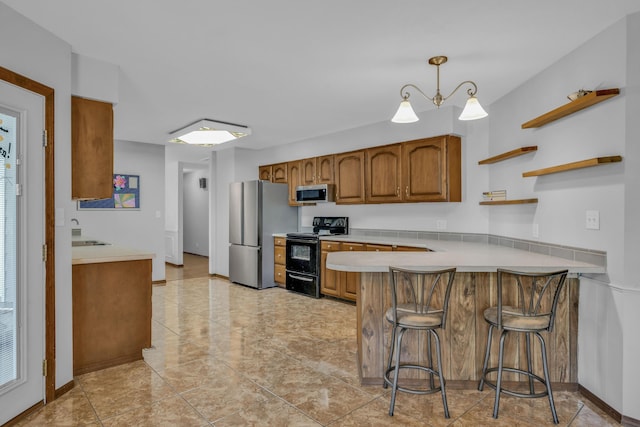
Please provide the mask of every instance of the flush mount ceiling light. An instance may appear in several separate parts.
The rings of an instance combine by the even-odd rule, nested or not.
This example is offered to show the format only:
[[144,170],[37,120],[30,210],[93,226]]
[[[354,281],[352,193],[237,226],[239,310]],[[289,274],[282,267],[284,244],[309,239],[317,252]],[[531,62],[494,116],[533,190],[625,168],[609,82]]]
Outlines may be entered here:
[[419,119],[415,113],[409,101],[410,94],[405,90],[411,87],[423,96],[434,103],[438,108],[459,89],[466,84],[473,86],[466,90],[469,97],[464,109],[459,117],[459,120],[474,120],[486,117],[488,115],[476,98],[477,86],[473,81],[464,81],[457,86],[448,96],[443,97],[440,92],[440,65],[446,63],[448,59],[446,56],[436,56],[429,59],[428,63],[437,67],[437,89],[436,94],[432,97],[427,96],[420,88],[413,84],[406,84],[400,89],[400,93],[402,100],[396,113],[391,120],[393,123],[408,123],[417,122]]
[[168,142],[206,146],[211,146],[231,141],[251,134],[251,129],[246,126],[207,119],[201,119],[182,128],[173,131],[168,134],[175,136]]

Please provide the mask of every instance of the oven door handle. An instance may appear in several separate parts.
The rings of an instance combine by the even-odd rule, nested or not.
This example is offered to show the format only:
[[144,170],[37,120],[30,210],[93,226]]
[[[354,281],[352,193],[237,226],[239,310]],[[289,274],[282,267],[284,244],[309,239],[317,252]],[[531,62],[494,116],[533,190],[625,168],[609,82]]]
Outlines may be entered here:
[[299,276],[289,273],[289,277],[293,278],[294,279],[303,281],[308,282],[312,282],[315,280],[312,278],[310,278]]

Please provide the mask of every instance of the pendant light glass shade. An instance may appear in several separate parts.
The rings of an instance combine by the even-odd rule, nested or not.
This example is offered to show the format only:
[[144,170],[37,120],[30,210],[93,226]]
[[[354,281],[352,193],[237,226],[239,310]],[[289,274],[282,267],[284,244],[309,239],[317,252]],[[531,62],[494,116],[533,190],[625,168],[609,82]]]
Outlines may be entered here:
[[475,96],[470,96],[466,103],[465,107],[459,117],[459,120],[474,120],[483,118],[488,116],[488,113],[484,110]]
[[398,109],[391,121],[395,123],[411,123],[419,121],[419,119],[415,113],[410,103],[406,98],[400,104]]

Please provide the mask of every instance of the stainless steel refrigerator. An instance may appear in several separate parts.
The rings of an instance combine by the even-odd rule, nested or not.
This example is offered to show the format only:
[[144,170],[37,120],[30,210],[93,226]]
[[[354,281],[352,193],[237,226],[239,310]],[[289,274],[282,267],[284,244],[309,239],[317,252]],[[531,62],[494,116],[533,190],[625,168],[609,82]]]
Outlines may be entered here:
[[260,289],[275,286],[274,277],[274,256],[273,233],[296,231],[298,222],[297,213],[297,208],[288,205],[288,186],[284,184],[278,184],[256,180],[251,181],[231,183],[229,191],[230,195],[229,206],[229,281]]

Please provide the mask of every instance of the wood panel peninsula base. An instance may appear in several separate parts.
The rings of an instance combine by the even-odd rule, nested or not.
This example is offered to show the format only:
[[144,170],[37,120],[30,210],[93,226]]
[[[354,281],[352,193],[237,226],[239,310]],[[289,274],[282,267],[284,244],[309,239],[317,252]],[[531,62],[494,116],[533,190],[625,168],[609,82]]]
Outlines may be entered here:
[[[497,304],[496,272],[458,272],[452,289],[446,330],[438,331],[442,342],[443,372],[450,387],[476,389],[481,374],[489,325],[484,321],[483,313],[486,308]],[[384,318],[384,314],[391,305],[391,296],[387,272],[362,272],[357,300],[357,332],[358,368],[362,385],[383,385],[382,377],[389,353],[391,330],[390,325]],[[577,348],[579,279],[569,278],[560,299],[554,330],[546,338],[551,380],[556,390],[577,390]],[[520,339],[519,334],[510,334],[505,343],[505,364],[526,369],[524,338]],[[409,330],[404,341],[408,351],[402,355],[404,360],[412,358],[424,364],[426,357],[426,341],[421,337],[417,341]],[[542,372],[538,340],[532,340],[535,344],[532,351],[534,358],[534,372]],[[494,333],[490,366],[497,366],[498,344],[499,334]],[[504,380],[523,382],[527,380],[512,374],[505,374]]]
[[152,282],[152,260],[150,259],[74,264],[72,268],[73,290],[73,376],[78,375],[142,359],[142,349],[151,347],[151,304]]

